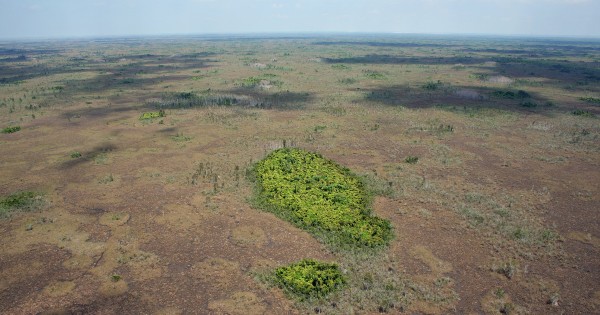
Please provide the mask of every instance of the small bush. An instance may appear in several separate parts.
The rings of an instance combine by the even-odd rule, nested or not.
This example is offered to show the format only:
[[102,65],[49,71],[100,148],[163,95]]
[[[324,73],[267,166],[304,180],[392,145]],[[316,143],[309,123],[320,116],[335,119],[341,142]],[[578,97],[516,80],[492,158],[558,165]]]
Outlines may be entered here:
[[28,191],[21,192],[15,193],[4,198],[0,199],[0,218],[4,217],[8,217],[11,213],[15,212],[19,212],[34,211],[38,209],[42,206],[44,201],[40,194],[34,192]]
[[332,292],[341,288],[346,282],[337,264],[320,262],[310,259],[305,259],[297,263],[275,269],[275,282],[287,293],[302,300],[313,298],[323,298]]
[[494,97],[508,99],[522,99],[529,98],[530,94],[523,90],[519,90],[515,93],[516,92],[510,91],[497,90],[493,92],[490,94]]
[[365,74],[365,76],[371,79],[380,80],[382,80],[386,78],[384,74],[376,71],[370,70],[363,70],[363,71]]
[[405,158],[405,162],[409,164],[414,164],[418,162],[419,158],[415,156],[409,156]]
[[13,133],[17,132],[21,130],[21,127],[19,126],[9,126],[11,127],[7,127],[3,129],[3,133]]
[[572,110],[572,115],[586,117],[591,118],[596,116],[592,113],[588,111],[580,110],[582,109],[578,109],[573,111]]
[[165,111],[163,110],[158,110],[160,111],[152,112],[145,112],[141,115],[139,119],[141,120],[145,120],[157,118],[165,117]]
[[590,97],[580,97],[579,99],[581,100],[589,103],[600,104],[600,98]]
[[72,158],[78,158],[82,156],[82,154],[80,152],[76,151],[75,151],[71,153],[70,156]]

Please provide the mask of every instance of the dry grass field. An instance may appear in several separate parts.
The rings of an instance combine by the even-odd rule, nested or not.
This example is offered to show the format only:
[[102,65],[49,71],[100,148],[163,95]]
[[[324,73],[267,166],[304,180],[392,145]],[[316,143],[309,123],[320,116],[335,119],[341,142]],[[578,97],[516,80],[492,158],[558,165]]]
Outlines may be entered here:
[[[167,37],[0,43],[0,129],[0,173],[0,314],[281,314],[312,313],[343,314],[401,313],[414,314],[600,314],[600,40],[411,36],[364,36],[276,37]],[[252,166],[273,150],[286,146],[316,152],[360,176],[373,194],[372,214],[392,222],[394,237],[388,246],[372,251],[344,251],[332,249],[307,232],[252,204],[255,187],[249,176]],[[338,263],[348,280],[342,289],[322,299],[297,300],[261,278],[276,268],[307,258]]]

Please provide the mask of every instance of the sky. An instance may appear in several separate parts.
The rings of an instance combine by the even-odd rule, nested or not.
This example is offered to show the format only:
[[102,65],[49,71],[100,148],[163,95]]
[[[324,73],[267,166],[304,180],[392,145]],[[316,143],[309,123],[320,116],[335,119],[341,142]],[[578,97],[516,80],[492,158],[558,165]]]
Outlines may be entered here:
[[144,35],[254,33],[396,33],[459,34],[600,37],[600,0],[263,0],[31,0],[0,0],[0,39],[94,37]]

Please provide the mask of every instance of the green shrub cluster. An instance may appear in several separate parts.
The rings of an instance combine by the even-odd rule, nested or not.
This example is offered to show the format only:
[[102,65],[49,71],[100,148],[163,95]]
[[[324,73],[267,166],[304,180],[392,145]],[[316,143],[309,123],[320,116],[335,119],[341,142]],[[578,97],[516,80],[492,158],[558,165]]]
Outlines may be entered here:
[[12,127],[7,127],[2,130],[3,133],[14,133],[21,130],[21,127],[19,126],[10,126]]
[[339,248],[373,248],[388,244],[392,236],[391,224],[386,220],[376,217],[370,216],[370,198],[361,180],[347,169],[340,166],[318,154],[295,148],[283,148],[273,152],[253,167],[257,183],[259,205],[302,228],[308,231],[323,241]]
[[147,105],[152,106],[159,109],[170,108],[180,109],[183,108],[204,107],[209,106],[229,106],[238,104],[241,100],[237,97],[232,95],[228,95],[212,94],[210,89],[200,95],[192,92],[183,92],[163,93],[162,97],[158,99],[154,99],[148,102]]
[[591,103],[600,104],[600,98],[590,97],[580,97],[579,99],[586,102]]
[[517,91],[516,93],[512,91],[495,90],[491,95],[494,97],[508,99],[520,99],[529,98],[530,94],[525,91],[521,90]]
[[268,84],[280,87],[283,85],[283,82],[278,80],[273,80],[273,78],[277,76],[273,74],[266,73],[259,76],[254,77],[254,76],[243,79],[239,84],[242,87],[247,87],[249,88],[259,86],[263,80],[269,81],[268,82]]
[[165,111],[163,110],[158,110],[160,111],[150,112],[145,112],[141,115],[139,119],[141,120],[145,120],[157,118],[165,117]]
[[346,281],[341,272],[337,264],[320,262],[310,259],[305,259],[301,261],[287,266],[280,267],[275,270],[275,282],[285,291],[289,294],[297,297],[302,300],[313,298],[321,298],[342,287]]
[[9,216],[11,212],[24,211],[32,211],[38,209],[42,205],[43,201],[38,194],[28,191],[21,192],[15,193],[1,199],[0,200],[0,218]]
[[591,112],[579,109],[572,111],[571,113],[576,116],[577,116],[587,117],[592,118],[596,116],[592,113]]

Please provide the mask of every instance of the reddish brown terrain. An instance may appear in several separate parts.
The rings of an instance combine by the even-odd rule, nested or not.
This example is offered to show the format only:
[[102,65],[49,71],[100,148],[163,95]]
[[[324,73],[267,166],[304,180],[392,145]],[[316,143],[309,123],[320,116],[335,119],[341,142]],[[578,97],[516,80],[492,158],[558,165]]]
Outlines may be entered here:
[[[417,39],[390,38],[367,39],[350,44],[322,38],[219,41],[191,39],[99,43],[1,43],[0,51],[16,47],[26,60],[0,62],[0,127],[20,125],[19,132],[0,134],[0,196],[31,190],[40,194],[44,204],[35,211],[14,211],[0,218],[0,314],[269,314],[322,313],[493,314],[600,314],[600,110],[595,100],[600,96],[600,43],[578,43],[560,56],[531,56],[529,42],[464,41],[461,45],[473,51],[465,57],[458,48],[419,46]],[[246,174],[252,164],[283,144],[318,152],[362,176],[375,192],[373,213],[392,222],[395,238],[388,247],[366,258],[333,251],[302,230],[249,204],[254,189]],[[302,303],[289,298],[279,289],[257,280],[256,274],[305,258],[337,262],[350,275],[350,284],[330,300]],[[166,116],[142,121],[139,116],[168,101],[169,92],[236,98],[237,103],[165,108]],[[375,40],[415,43],[401,48],[368,44]],[[506,47],[521,47],[523,54],[500,54]],[[524,98],[502,96],[500,92],[526,91]],[[496,45],[500,52],[490,53],[478,48]],[[417,163],[406,163],[408,156],[418,157]]]

